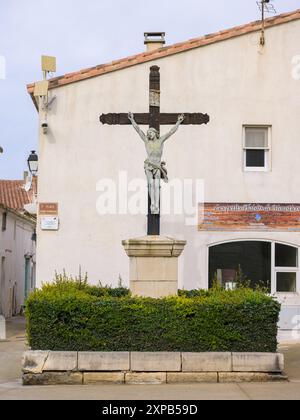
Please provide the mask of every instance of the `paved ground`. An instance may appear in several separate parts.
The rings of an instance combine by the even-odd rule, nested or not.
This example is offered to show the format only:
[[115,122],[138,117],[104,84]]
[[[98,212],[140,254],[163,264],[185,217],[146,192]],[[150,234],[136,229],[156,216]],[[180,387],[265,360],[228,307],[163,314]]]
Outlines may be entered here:
[[292,400],[300,400],[300,344],[281,345],[280,350],[285,354],[286,362],[286,371],[291,381],[287,383],[243,384],[209,384],[187,385],[167,385],[133,386],[127,385],[99,386],[58,386],[36,387],[23,387],[20,380],[21,372],[21,356],[26,347],[25,340],[24,321],[21,317],[7,322],[8,332],[6,342],[0,342],[0,400],[13,400],[17,399],[28,400],[50,399],[95,400],[203,400],[207,399],[212,400],[220,399],[225,400],[241,400],[258,399],[277,400],[281,399]]

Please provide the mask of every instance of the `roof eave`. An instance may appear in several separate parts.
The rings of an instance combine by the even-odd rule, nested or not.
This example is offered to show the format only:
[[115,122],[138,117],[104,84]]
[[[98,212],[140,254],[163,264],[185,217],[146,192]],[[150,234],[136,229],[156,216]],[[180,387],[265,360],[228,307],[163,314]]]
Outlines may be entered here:
[[6,206],[2,204],[0,204],[0,208],[6,212],[10,213],[20,218],[29,222],[33,225],[37,224],[36,223],[36,217],[33,216],[28,214],[24,211],[24,213],[20,210],[16,210]]
[[[153,61],[166,57],[203,47],[256,32],[261,31],[261,21],[256,21],[250,23],[204,36],[204,37],[192,39],[188,41],[168,46],[149,52],[142,53],[106,64],[63,75],[49,80],[49,89],[53,89],[99,76],[105,74]],[[300,19],[300,8],[296,11],[275,16],[266,20],[265,27],[266,29],[294,21]],[[38,109],[38,104],[34,95],[34,88],[35,84],[32,83],[26,86],[29,94],[30,94],[36,108]]]

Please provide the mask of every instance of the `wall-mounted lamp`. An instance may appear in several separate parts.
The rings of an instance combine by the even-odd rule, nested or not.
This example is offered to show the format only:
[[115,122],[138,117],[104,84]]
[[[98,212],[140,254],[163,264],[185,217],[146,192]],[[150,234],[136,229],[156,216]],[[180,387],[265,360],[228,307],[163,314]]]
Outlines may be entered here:
[[32,186],[33,178],[33,177],[37,176],[38,170],[38,156],[35,151],[32,151],[27,160],[28,166],[30,173],[30,177],[24,188],[26,192],[29,192]]
[[32,176],[36,176],[38,171],[38,156],[35,151],[32,151],[29,157],[28,158],[27,163],[28,161],[28,166],[29,170],[32,175]]

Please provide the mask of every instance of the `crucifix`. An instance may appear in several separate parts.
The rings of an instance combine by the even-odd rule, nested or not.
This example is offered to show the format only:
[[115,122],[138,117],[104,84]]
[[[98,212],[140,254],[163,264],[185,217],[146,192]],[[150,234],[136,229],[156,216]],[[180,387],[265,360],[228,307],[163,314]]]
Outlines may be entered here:
[[[149,113],[117,113],[101,114],[100,119],[101,124],[118,125],[128,125],[132,124],[135,129],[145,144],[148,158],[145,162],[145,170],[148,182],[148,220],[147,235],[160,235],[160,180],[163,179],[167,182],[167,172],[165,166],[165,162],[161,162],[161,158],[163,150],[163,145],[166,140],[177,131],[179,125],[196,125],[207,124],[210,119],[207,114],[197,113],[160,113],[160,70],[158,66],[151,66],[150,71],[149,98]],[[174,126],[167,134],[160,136],[160,125],[172,125]],[[149,129],[146,135],[140,128],[139,125],[149,125]]]

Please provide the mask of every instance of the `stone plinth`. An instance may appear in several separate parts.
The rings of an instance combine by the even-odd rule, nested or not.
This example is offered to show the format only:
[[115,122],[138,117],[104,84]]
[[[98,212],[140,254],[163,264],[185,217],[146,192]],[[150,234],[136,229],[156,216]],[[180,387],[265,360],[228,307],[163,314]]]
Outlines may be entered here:
[[176,295],[178,291],[178,258],[181,254],[186,244],[185,240],[178,240],[163,236],[147,236],[145,237],[126,240],[122,242],[125,250],[130,259],[130,288],[133,295],[136,296],[158,298]]

